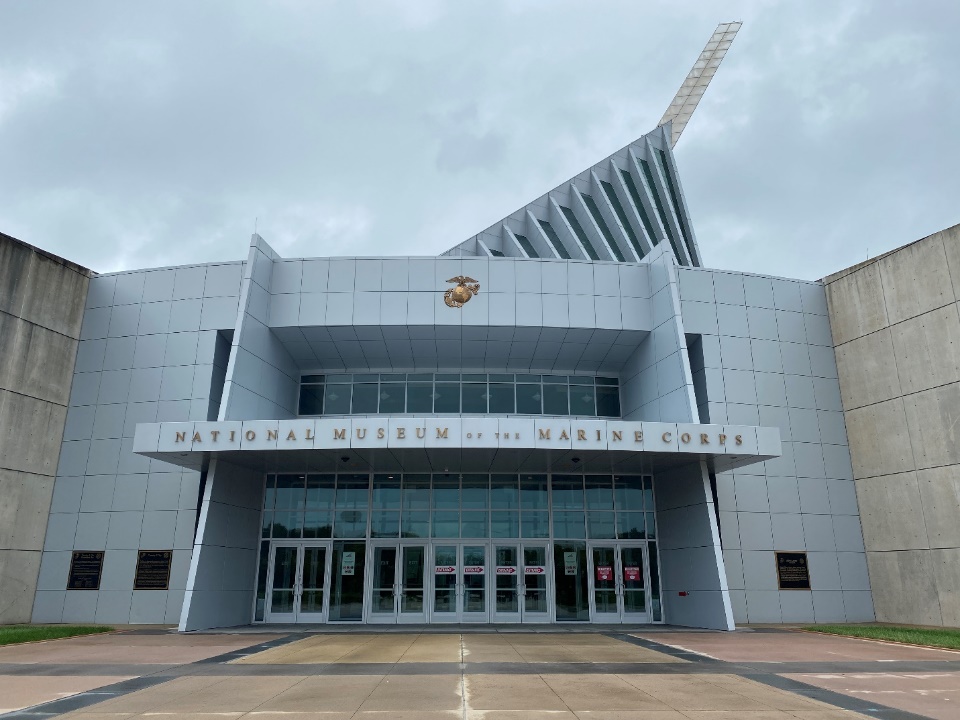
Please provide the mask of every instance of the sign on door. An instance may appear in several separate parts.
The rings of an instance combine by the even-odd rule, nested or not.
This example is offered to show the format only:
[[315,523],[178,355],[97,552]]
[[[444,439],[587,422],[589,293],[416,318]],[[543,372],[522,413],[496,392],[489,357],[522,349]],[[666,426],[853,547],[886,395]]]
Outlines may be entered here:
[[353,576],[355,573],[355,552],[343,552],[341,563],[341,575],[346,576]]

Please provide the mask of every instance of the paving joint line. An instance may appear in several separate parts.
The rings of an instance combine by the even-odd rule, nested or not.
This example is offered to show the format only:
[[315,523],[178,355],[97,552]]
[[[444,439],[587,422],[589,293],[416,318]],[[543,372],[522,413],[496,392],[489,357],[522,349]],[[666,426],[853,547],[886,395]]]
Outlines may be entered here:
[[287,636],[278,638],[245,648],[189,663],[182,663],[115,683],[7,713],[0,714],[1,720],[37,720],[89,707],[98,703],[167,682],[173,679],[191,674],[187,669],[197,666],[220,664],[294,641],[300,638]]

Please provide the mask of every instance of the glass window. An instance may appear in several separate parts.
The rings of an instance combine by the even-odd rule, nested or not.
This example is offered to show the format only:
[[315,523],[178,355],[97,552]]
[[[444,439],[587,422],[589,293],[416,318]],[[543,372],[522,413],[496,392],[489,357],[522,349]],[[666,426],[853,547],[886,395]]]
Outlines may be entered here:
[[596,415],[596,409],[594,387],[590,386],[571,385],[570,390],[570,414],[592,416]]
[[265,483],[264,504],[264,509],[273,509],[275,505],[276,475],[267,475]]
[[433,528],[432,537],[437,538],[455,538],[459,537],[459,527],[460,513],[457,511],[434,511],[433,516]]
[[616,537],[615,529],[614,516],[614,512],[591,512],[587,514],[588,537],[595,539],[612,539]]
[[375,509],[390,509],[394,510],[400,508],[401,483],[400,475],[375,475],[373,479],[373,486],[372,507]]
[[486,509],[489,505],[488,475],[464,475],[461,482],[462,486],[462,509],[467,510],[477,510]]
[[554,475],[552,479],[552,499],[553,507],[559,509],[584,509],[583,477],[576,475]]
[[502,511],[494,510],[491,514],[491,537],[498,538],[514,538],[519,537],[519,512],[513,511]]
[[336,514],[334,528],[334,536],[338,538],[362,538],[366,537],[367,531],[367,514],[366,510],[338,510]]
[[457,476],[439,475],[433,475],[433,508],[443,510],[459,510],[460,506],[459,479]]
[[328,538],[332,536],[332,523],[333,525],[332,513],[329,509],[325,511],[307,511],[305,514],[303,533],[303,538]]
[[643,479],[639,476],[616,476],[615,481],[616,507],[618,512],[629,511],[642,511],[644,508],[643,485]]
[[274,513],[273,524],[273,538],[297,538],[301,537],[301,529],[303,521],[303,513],[299,511],[285,511],[279,510]]
[[655,246],[659,244],[660,236],[655,230],[644,205],[641,200],[640,196],[631,174],[625,170],[620,170],[621,176],[624,182],[640,216],[645,229],[651,242]]
[[516,387],[517,413],[522,414],[539,415],[543,413],[542,404],[542,389],[540,383],[534,384],[520,383]]
[[[323,398],[304,399],[300,414],[322,415],[371,414],[425,414],[432,413],[509,414],[617,417],[621,414],[617,378],[583,376],[535,375],[500,373],[485,374],[475,373],[460,374],[438,373],[434,382],[432,374],[419,373],[410,375],[394,374],[374,375],[350,375],[328,376]],[[323,386],[302,384],[301,394],[320,393]]]
[[600,258],[574,213],[570,208],[561,206],[561,210],[565,218],[579,241],[589,257],[593,260],[599,260]]
[[319,415],[323,414],[323,407],[324,385],[302,385],[300,389],[299,410],[299,414],[304,416],[313,415]]
[[462,413],[487,413],[487,388],[486,383],[480,383],[471,382],[462,384]]
[[621,411],[620,407],[619,390],[616,386],[611,387],[598,385],[596,388],[596,393],[597,415],[601,417],[620,417]]
[[523,510],[521,517],[521,536],[525,538],[544,538],[549,537],[549,513],[545,511],[533,511]]
[[426,538],[430,536],[430,511],[404,511],[402,514],[401,536],[408,538]]
[[385,383],[381,382],[379,390],[379,413],[403,413],[405,409],[404,384],[395,382]]
[[399,525],[400,513],[395,511],[374,511],[371,515],[371,537],[398,537],[399,533]]
[[515,385],[511,383],[497,383],[491,382],[489,386],[489,412],[492,414],[513,414],[516,410],[514,397],[515,389]]
[[561,241],[555,230],[549,222],[544,220],[537,220],[540,226],[550,243],[562,259],[571,259],[571,256]]
[[418,381],[407,384],[407,413],[423,413],[428,414],[433,412],[433,385],[432,381]]
[[517,240],[527,255],[531,258],[538,258],[539,256],[526,236],[518,234],[514,234]]
[[378,410],[378,385],[375,383],[357,383],[353,385],[352,414],[376,414]]
[[329,509],[333,507],[334,501],[335,476],[331,474],[312,474],[307,476],[306,505],[307,509]]
[[350,413],[350,407],[351,385],[336,385],[328,384],[325,389],[324,396],[324,414],[329,415],[345,415]]
[[271,535],[271,531],[273,523],[273,511],[264,511],[262,515],[262,527],[261,538],[269,538]]
[[460,536],[463,538],[484,538],[489,537],[488,524],[488,511],[466,511],[461,514],[461,531]]
[[655,514],[652,512],[646,512],[646,523],[647,537],[650,539],[654,539],[656,536],[655,521]]
[[549,509],[547,475],[524,475],[520,477],[521,497],[521,507],[525,510],[545,510]]
[[543,411],[545,415],[552,415],[565,416],[570,414],[569,407],[569,399],[568,386],[565,384],[548,384],[544,383]]
[[612,511],[614,508],[614,500],[612,480],[611,476],[607,475],[598,476],[596,475],[585,476],[585,483],[586,505],[589,510],[608,510]]
[[449,383],[437,382],[435,386],[434,399],[434,413],[460,413],[460,387],[459,383]]
[[366,509],[368,505],[369,476],[365,475],[339,475],[337,479],[336,506],[338,510],[351,509]]
[[613,187],[609,182],[601,181],[601,186],[616,214],[622,227],[631,243],[639,258],[643,258],[645,254],[639,243],[625,212],[615,192]]
[[587,207],[592,218],[597,225],[615,256],[618,261],[624,262],[625,259],[614,238],[593,197],[586,194],[582,194],[583,201]]
[[584,523],[585,515],[583,511],[575,512],[558,511],[554,513],[554,537],[561,538],[572,538],[574,539],[585,538],[585,528]]
[[617,537],[621,539],[643,539],[646,537],[645,526],[645,514],[638,512],[617,512]]
[[430,475],[404,474],[402,481],[402,506],[403,510],[428,510],[430,506]]
[[519,504],[518,477],[515,475],[500,475],[496,474],[491,477],[491,507],[497,509],[519,509]]
[[282,474],[277,476],[276,497],[276,509],[303,509],[305,502],[305,476],[293,474]]

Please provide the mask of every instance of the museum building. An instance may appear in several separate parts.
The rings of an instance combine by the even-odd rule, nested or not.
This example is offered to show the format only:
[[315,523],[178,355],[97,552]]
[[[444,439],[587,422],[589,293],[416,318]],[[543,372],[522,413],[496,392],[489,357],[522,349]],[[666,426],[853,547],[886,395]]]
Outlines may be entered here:
[[[931,254],[881,258],[818,283],[704,268],[672,148],[689,114],[682,104],[662,125],[439,257],[282,258],[257,234],[244,258],[226,262],[98,274],[3,235],[0,239],[0,491],[2,622],[173,623],[183,631],[264,623],[653,623],[731,630],[736,623],[859,622],[910,609],[896,583],[872,596],[870,576],[929,581],[928,624],[951,623],[948,581],[929,569],[935,542],[920,561],[888,531],[900,494],[874,482],[892,465],[872,459],[901,446],[875,439],[877,416],[891,429],[907,424],[876,408],[924,388],[881,399],[857,373],[877,333],[930,310],[958,312],[953,290],[924,307],[923,291],[910,298],[916,311],[873,328],[863,276],[949,262]],[[958,239],[953,229],[937,241],[941,253]],[[940,505],[955,479],[940,477]],[[863,529],[858,496],[870,498]],[[926,459],[898,472],[919,474]],[[858,443],[852,464],[847,427]]]

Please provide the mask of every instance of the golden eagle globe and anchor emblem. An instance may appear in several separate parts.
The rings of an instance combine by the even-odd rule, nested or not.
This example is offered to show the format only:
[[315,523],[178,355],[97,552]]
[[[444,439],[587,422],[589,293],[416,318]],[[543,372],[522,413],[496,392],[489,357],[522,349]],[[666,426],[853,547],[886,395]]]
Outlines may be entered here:
[[447,289],[444,294],[444,301],[447,306],[456,308],[460,308],[466,303],[475,295],[479,293],[480,287],[479,282],[470,277],[461,275],[448,280],[447,283],[457,283],[456,287]]

